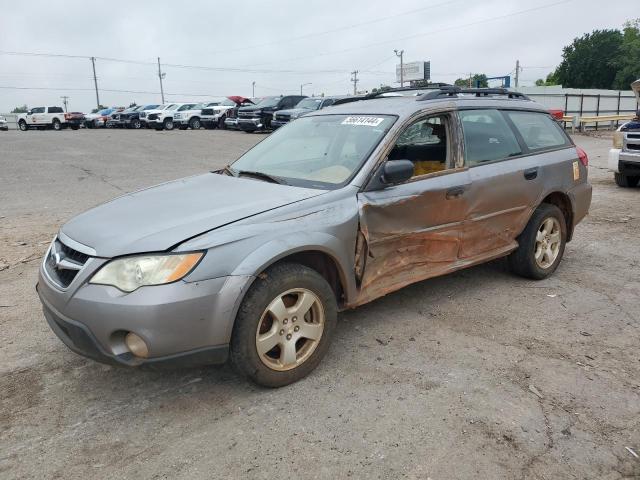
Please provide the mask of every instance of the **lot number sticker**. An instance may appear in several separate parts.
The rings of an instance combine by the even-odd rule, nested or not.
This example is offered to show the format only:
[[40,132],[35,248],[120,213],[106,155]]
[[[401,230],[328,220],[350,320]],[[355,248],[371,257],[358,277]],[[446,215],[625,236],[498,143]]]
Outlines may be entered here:
[[574,181],[578,181],[580,177],[580,174],[579,165],[577,161],[574,161],[573,164],[573,175]]
[[367,116],[350,116],[345,119],[341,124],[348,125],[355,125],[368,126],[375,127],[381,124],[384,120],[384,118],[373,117]]

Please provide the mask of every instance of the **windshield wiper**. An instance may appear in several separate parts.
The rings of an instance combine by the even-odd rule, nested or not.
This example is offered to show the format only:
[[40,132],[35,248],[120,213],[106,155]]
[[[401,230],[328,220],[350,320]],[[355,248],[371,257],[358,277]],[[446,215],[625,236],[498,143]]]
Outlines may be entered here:
[[240,170],[236,171],[238,176],[246,175],[247,176],[251,176],[262,179],[266,180],[272,183],[283,184],[288,185],[285,181],[279,177],[261,172],[257,171]]

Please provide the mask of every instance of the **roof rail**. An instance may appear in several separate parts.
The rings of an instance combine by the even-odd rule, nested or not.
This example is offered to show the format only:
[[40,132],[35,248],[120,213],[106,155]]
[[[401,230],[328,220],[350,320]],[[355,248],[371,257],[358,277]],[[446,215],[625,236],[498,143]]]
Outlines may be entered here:
[[459,94],[473,94],[477,97],[500,96],[506,96],[511,99],[530,100],[527,96],[521,93],[508,90],[504,88],[464,88],[453,86],[444,86],[436,90],[423,94],[416,101],[422,101],[448,97],[457,98]]
[[452,87],[451,85],[442,83],[438,83],[423,87],[399,87],[371,93],[365,95],[355,96],[351,96],[339,99],[332,104],[336,105],[381,97],[394,97],[391,95],[384,95],[387,94],[392,94],[396,92],[415,91],[433,90],[438,92],[438,89],[443,89],[448,87]]

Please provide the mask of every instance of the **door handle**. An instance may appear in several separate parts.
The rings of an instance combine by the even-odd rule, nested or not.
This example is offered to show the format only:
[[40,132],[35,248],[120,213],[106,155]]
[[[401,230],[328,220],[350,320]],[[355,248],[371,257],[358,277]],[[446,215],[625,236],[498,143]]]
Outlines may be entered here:
[[461,186],[456,186],[458,187],[453,187],[447,190],[445,195],[446,199],[450,199],[459,197],[464,194],[465,188]]
[[536,178],[537,178],[538,172],[538,167],[535,167],[527,169],[524,172],[524,178],[527,180],[532,180]]

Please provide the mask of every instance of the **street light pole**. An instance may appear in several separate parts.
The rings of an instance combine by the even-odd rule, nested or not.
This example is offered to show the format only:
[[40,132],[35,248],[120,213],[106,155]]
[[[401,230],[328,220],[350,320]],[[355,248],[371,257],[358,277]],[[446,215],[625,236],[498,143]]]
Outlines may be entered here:
[[403,68],[403,58],[404,50],[394,50],[395,55],[400,58],[400,81],[401,87],[402,89],[404,83]]
[[255,86],[256,82],[254,81],[252,81],[252,98],[255,98]]
[[300,94],[302,97],[303,93],[303,87],[306,86],[312,85],[312,83],[305,83],[300,85]]

